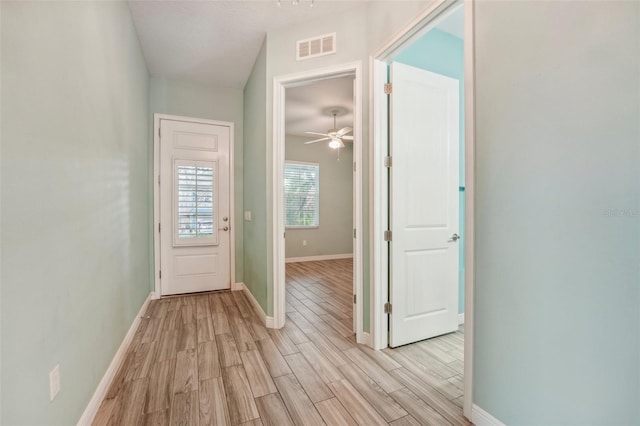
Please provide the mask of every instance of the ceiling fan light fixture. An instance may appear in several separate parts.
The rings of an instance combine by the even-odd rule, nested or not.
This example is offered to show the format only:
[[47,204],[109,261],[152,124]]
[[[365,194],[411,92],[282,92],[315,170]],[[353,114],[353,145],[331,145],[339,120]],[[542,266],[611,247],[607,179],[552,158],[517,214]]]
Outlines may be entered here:
[[343,145],[340,139],[332,139],[329,143],[329,147],[333,149],[337,149],[342,147]]
[[303,144],[311,144],[320,142],[329,141],[328,148],[335,149],[345,148],[345,145],[343,139],[350,141],[354,140],[352,136],[347,136],[347,134],[352,132],[352,127],[344,127],[340,129],[337,129],[336,117],[338,114],[343,115],[348,111],[343,107],[341,111],[339,107],[335,107],[327,111],[333,115],[333,128],[328,130],[328,132],[324,133],[312,131],[307,131],[303,133],[316,136],[321,136],[321,138],[305,142]]

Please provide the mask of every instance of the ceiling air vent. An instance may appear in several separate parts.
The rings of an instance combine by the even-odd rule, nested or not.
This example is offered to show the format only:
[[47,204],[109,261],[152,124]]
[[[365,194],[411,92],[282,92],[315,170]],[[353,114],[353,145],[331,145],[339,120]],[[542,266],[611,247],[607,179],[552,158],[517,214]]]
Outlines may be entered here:
[[297,43],[296,58],[298,61],[331,54],[336,53],[336,32],[298,41]]

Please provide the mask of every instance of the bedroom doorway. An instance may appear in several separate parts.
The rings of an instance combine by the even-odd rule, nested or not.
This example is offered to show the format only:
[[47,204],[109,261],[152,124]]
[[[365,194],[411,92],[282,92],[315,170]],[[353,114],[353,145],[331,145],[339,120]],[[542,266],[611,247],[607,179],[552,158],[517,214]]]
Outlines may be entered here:
[[[373,104],[373,191],[374,195],[373,228],[373,276],[372,335],[375,349],[408,344],[417,341],[423,346],[438,346],[437,352],[447,346],[438,339],[420,340],[446,333],[443,337],[459,341],[459,348],[450,341],[451,357],[442,354],[441,361],[456,367],[458,375],[456,386],[464,393],[458,402],[467,418],[472,418],[473,274],[473,138],[474,134],[473,85],[473,2],[453,1],[436,1],[431,4],[414,20],[371,57]],[[420,167],[427,168],[425,163],[434,162],[428,169],[437,174],[438,186],[427,184],[420,193],[424,196],[405,202],[400,198],[406,190],[406,179],[420,179]],[[459,70],[454,76],[447,63],[451,58],[447,47],[455,36],[459,32],[455,54]],[[425,335],[426,325],[416,323],[437,318],[442,323]],[[439,116],[438,120],[416,118],[426,109],[432,117]],[[434,246],[412,246],[413,242],[426,243],[429,237],[435,240]],[[404,204],[404,216],[394,207],[394,203]],[[426,144],[411,147],[413,139],[422,139]],[[401,154],[407,150],[416,155],[409,160]],[[416,233],[436,231],[433,235],[417,237]],[[397,170],[398,162],[406,169],[413,163],[413,170]],[[401,123],[407,114],[413,116],[411,122]],[[433,209],[434,203],[445,207],[437,211]],[[445,269],[439,268],[444,262],[450,265]],[[416,100],[421,106],[409,105]],[[458,329],[457,322],[465,324]],[[393,157],[400,152],[398,161]],[[440,142],[433,142],[436,135]]]
[[353,160],[353,93],[354,75],[348,75],[285,89],[285,146],[284,189],[286,318],[296,323],[308,321],[327,332],[335,332],[346,338],[356,333],[353,277],[353,232],[354,226],[353,203],[353,183],[354,179]]
[[[362,212],[361,129],[362,125],[361,84],[361,63],[354,63],[275,78],[274,84],[274,207],[273,233],[282,238],[274,238],[274,327],[281,328],[292,315],[301,322],[321,319],[326,327],[342,335],[355,334],[358,343],[369,342],[362,328]],[[287,279],[291,283],[289,297],[300,309],[287,304]],[[313,191],[296,194],[296,186],[304,185]],[[287,117],[287,101],[292,104],[293,117]],[[307,109],[310,111],[308,122],[302,116]],[[315,96],[318,102],[303,102]],[[342,96],[329,96],[332,90]],[[325,302],[321,296],[330,296]]]

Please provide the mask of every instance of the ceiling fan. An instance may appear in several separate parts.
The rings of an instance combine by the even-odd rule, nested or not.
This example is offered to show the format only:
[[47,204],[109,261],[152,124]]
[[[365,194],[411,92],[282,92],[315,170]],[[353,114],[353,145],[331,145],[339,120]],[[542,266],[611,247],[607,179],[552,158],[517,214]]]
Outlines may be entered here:
[[336,117],[339,112],[336,110],[331,111],[333,118],[333,128],[329,129],[327,133],[322,133],[310,131],[303,132],[311,135],[324,136],[321,138],[310,141],[304,142],[306,144],[311,144],[324,141],[329,141],[329,147],[333,149],[343,148],[345,146],[343,142],[345,140],[349,141],[353,141],[353,136],[347,136],[348,133],[352,132],[352,127],[344,127],[340,129],[336,129]]

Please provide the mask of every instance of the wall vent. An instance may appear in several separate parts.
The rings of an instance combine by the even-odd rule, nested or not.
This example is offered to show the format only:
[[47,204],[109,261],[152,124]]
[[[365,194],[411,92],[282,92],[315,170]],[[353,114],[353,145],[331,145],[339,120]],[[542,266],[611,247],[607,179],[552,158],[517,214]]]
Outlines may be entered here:
[[312,58],[336,53],[336,33],[330,33],[315,37],[298,41],[296,45],[296,61],[304,60]]

